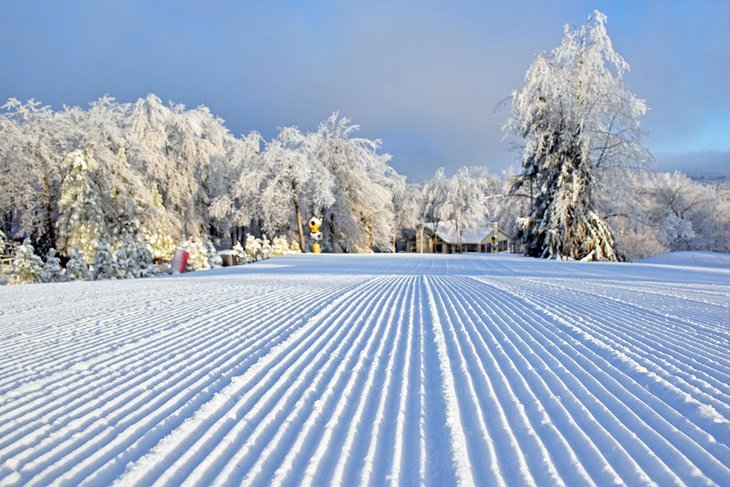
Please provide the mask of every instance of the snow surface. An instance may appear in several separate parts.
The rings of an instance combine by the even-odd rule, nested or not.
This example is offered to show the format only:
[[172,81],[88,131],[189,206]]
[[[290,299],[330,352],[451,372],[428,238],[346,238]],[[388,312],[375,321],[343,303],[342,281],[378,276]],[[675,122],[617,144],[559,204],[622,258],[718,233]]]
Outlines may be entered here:
[[674,252],[657,255],[641,260],[640,263],[697,267],[708,267],[725,269],[730,271],[730,254],[696,251],[683,251],[681,252]]
[[3,287],[0,291],[0,485],[357,485],[491,485],[730,484],[730,272],[719,269],[636,264],[568,263],[501,255],[307,255],[283,257],[275,261],[165,278]]

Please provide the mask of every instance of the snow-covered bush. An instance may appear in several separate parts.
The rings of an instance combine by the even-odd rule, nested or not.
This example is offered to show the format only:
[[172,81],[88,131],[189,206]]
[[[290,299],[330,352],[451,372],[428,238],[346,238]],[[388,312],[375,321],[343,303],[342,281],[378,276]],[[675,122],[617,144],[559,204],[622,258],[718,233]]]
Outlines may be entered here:
[[43,261],[35,254],[34,249],[29,239],[25,238],[24,243],[17,248],[15,257],[13,261],[13,273],[10,282],[13,284],[26,284],[42,282],[42,273]]
[[292,253],[301,253],[302,251],[299,244],[296,240],[292,240],[290,245],[289,248],[289,252]]
[[271,247],[271,253],[272,257],[287,255],[290,253],[289,247],[289,243],[288,243],[286,238],[282,236],[274,237]]
[[3,231],[1,229],[0,231],[0,255],[3,255],[5,251],[6,243],[6,237]]
[[42,270],[42,282],[49,283],[58,282],[62,280],[62,268],[60,260],[56,255],[57,252],[55,248],[50,248],[46,256],[46,260]]
[[261,240],[256,238],[250,234],[247,234],[245,249],[247,257],[247,262],[253,262],[261,259],[261,248],[262,244]]
[[66,276],[70,281],[83,280],[90,280],[91,276],[89,270],[88,265],[83,254],[77,246],[72,246],[68,261],[66,265]]
[[260,253],[262,259],[269,259],[272,255],[272,250],[271,243],[267,237],[264,234],[263,237],[260,242],[261,242]]
[[237,258],[239,264],[243,264],[247,262],[247,256],[246,252],[243,247],[238,240],[236,242],[232,249],[234,254]]
[[94,280],[111,279],[116,279],[118,275],[118,271],[117,264],[114,258],[112,249],[108,243],[101,241],[98,245],[93,266],[93,271],[92,276]]
[[209,269],[210,267],[208,260],[208,255],[205,244],[199,238],[191,237],[181,245],[188,250],[189,254],[186,269],[188,271],[193,271]]

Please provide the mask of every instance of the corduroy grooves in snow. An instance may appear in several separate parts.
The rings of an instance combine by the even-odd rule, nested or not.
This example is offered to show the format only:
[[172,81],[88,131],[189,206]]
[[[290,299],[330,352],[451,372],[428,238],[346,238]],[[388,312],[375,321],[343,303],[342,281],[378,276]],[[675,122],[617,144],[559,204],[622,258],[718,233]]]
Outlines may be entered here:
[[511,256],[301,255],[250,265],[167,278],[0,287],[0,485],[519,485],[730,484],[730,269],[653,264],[593,264],[546,261]]

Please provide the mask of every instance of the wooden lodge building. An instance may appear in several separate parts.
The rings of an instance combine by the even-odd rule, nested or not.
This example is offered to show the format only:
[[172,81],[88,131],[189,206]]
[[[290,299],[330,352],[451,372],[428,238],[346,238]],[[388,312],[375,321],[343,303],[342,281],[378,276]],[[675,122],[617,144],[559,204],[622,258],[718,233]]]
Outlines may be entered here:
[[494,223],[490,225],[482,225],[462,231],[460,244],[454,222],[441,222],[437,224],[429,223],[416,230],[414,235],[405,240],[405,251],[413,253],[439,253],[448,254],[465,252],[470,253],[480,253],[503,252],[509,250],[510,237]]

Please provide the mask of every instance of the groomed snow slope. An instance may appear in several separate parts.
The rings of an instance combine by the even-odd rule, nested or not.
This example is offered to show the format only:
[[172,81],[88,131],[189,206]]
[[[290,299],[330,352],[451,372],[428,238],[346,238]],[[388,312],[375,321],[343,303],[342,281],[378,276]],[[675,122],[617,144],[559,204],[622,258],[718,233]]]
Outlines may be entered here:
[[170,278],[0,287],[0,485],[213,485],[514,485],[707,484],[730,485],[730,270],[652,265],[563,263],[508,256],[308,255]]

